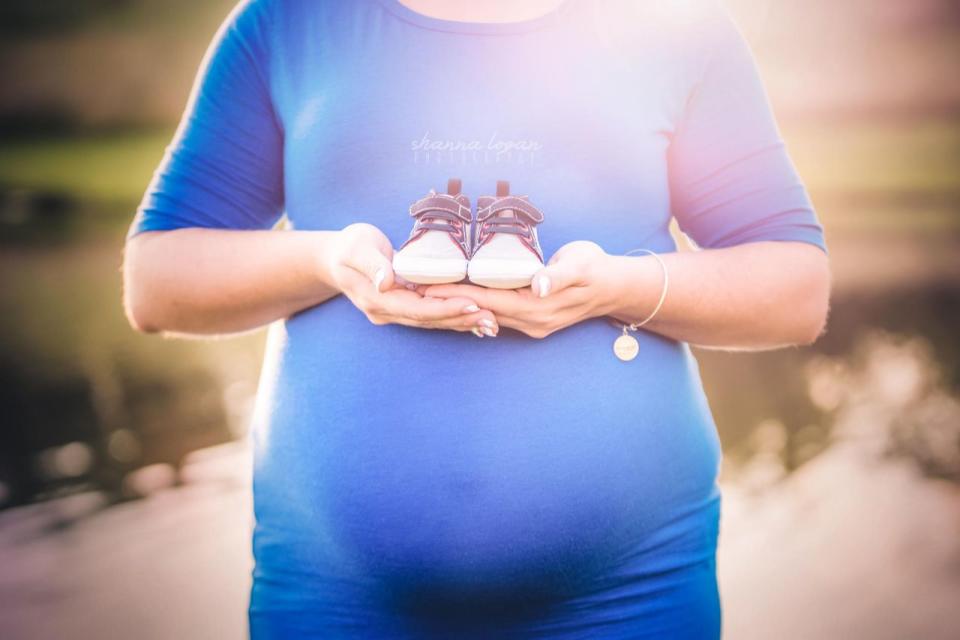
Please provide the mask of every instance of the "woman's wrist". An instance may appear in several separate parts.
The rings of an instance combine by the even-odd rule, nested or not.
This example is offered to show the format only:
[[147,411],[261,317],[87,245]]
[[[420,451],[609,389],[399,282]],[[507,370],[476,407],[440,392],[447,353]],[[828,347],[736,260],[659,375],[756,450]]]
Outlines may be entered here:
[[339,293],[340,289],[336,279],[334,265],[336,260],[337,242],[340,231],[325,230],[323,231],[309,231],[303,232],[307,237],[307,243],[308,258],[311,262],[315,279],[320,286],[329,290]]
[[663,285],[663,276],[662,269],[658,261],[650,255],[632,256],[608,255],[603,268],[605,284],[601,307],[604,311],[603,315],[608,315],[627,324],[641,321],[648,316],[657,304]]
[[322,301],[341,292],[337,282],[334,267],[336,256],[338,231],[295,231],[300,237],[297,241],[297,246],[293,247],[298,263],[304,264],[316,286],[316,292]]

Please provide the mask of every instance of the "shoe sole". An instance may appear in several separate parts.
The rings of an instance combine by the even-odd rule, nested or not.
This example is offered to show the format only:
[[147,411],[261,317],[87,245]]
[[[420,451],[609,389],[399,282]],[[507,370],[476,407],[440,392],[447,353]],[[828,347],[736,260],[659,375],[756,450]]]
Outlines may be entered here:
[[541,269],[543,265],[538,265],[512,271],[508,270],[498,271],[478,269],[471,263],[468,269],[468,277],[470,282],[484,287],[500,289],[517,289],[526,287],[531,285],[531,281],[536,272]]
[[394,256],[393,267],[395,274],[410,282],[417,284],[439,284],[459,282],[467,276],[467,260],[452,259],[408,258],[404,256]]

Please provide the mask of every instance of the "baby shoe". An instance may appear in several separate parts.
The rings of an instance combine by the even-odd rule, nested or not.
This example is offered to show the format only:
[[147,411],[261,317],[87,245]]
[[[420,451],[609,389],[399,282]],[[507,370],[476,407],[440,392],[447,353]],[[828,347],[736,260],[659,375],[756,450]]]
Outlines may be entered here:
[[477,202],[477,213],[472,244],[473,249],[468,268],[468,279],[475,284],[492,288],[513,289],[529,286],[533,275],[543,267],[543,254],[539,244],[536,226],[544,220],[543,213],[529,201],[528,196],[511,196],[508,181],[498,181],[496,196],[481,196]]
[[472,214],[469,199],[461,193],[461,180],[449,179],[446,194],[439,194],[432,190],[423,198],[411,205],[409,211],[415,222],[410,235],[394,254],[393,261],[394,272],[409,282],[420,284],[433,284],[457,282],[465,278],[471,250],[470,239],[472,235]]

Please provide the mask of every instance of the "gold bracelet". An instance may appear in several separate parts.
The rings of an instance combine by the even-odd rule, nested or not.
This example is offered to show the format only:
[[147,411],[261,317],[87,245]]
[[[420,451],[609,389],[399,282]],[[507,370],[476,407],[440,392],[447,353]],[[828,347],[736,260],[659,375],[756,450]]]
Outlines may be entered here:
[[651,321],[660,312],[665,300],[669,285],[669,278],[666,264],[659,255],[649,249],[635,249],[623,254],[627,256],[636,253],[645,253],[654,257],[660,265],[663,273],[663,285],[660,297],[653,311],[641,322],[622,325],[622,333],[615,341],[613,347],[614,354],[622,361],[632,361],[639,353],[639,343],[635,337],[629,335],[628,331],[636,331]]

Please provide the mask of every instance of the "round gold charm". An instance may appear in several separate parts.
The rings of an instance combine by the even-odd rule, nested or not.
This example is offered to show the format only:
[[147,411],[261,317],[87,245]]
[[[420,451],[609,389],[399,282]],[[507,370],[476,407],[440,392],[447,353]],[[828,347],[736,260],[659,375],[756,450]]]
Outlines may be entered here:
[[638,355],[639,349],[639,342],[632,336],[625,334],[618,337],[614,343],[613,348],[615,354],[621,361],[631,361]]

